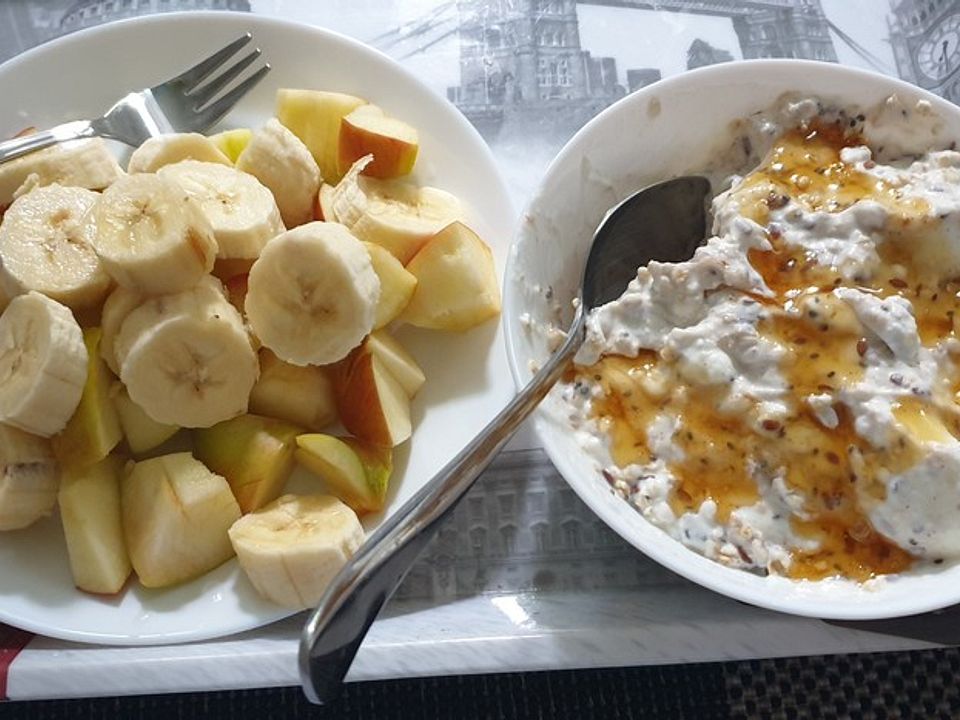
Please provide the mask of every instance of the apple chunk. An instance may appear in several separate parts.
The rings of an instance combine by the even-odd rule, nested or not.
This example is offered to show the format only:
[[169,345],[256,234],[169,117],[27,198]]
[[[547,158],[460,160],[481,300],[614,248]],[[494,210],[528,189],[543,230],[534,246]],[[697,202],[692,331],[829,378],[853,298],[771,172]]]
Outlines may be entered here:
[[243,513],[251,512],[276,499],[280,494],[294,467],[294,447],[296,436],[302,432],[300,428],[275,419],[247,414],[217,424],[209,428],[194,431],[195,450],[198,459],[214,472],[225,477]]
[[143,585],[150,588],[166,587],[195,578],[217,567],[234,555],[227,531],[242,514],[225,478],[213,473],[188,453],[174,453],[136,463],[123,482],[121,488],[121,509],[125,537],[132,565]]
[[411,399],[416,394],[425,382],[425,376],[422,370],[415,360],[403,346],[385,330],[379,330],[372,333],[365,341],[365,348],[378,357],[386,369],[399,383]]
[[409,398],[400,383],[389,373],[384,364],[377,356],[362,346],[336,365],[334,386],[340,418],[344,427],[357,438],[379,447],[393,447],[407,440],[412,432]]
[[335,186],[324,183],[320,188],[315,209],[316,219],[331,222],[338,222],[333,211],[333,196]]
[[102,334],[100,328],[88,328],[83,331],[84,342],[88,355],[87,377],[79,405],[63,430],[52,439],[53,452],[62,466],[82,468],[92,466],[107,456],[123,437],[116,409],[110,397],[110,388],[113,378],[101,357],[99,350]]
[[275,114],[280,123],[293,132],[308,148],[319,166],[323,181],[335,182],[340,178],[338,155],[340,129],[342,118],[360,106],[366,104],[364,99],[346,94],[314,90],[282,88],[277,91]]
[[375,311],[374,330],[384,327],[397,317],[412,299],[417,283],[416,277],[406,270],[397,258],[384,247],[370,242],[365,242],[374,270],[380,280],[381,293]]
[[63,473],[58,499],[71,569],[75,585],[80,589],[91,593],[114,594],[121,590],[131,572],[131,565],[124,538],[121,515],[121,479],[124,473],[124,460],[117,455],[110,455],[95,465],[81,470],[68,470]]
[[117,381],[113,385],[110,392],[127,445],[132,453],[136,455],[146,452],[162,444],[172,437],[180,428],[176,426],[156,422],[139,406],[130,399],[125,387],[121,382]]
[[368,176],[388,179],[408,174],[413,170],[419,149],[419,141],[416,129],[404,122],[384,114],[383,110],[376,105],[368,104],[361,106],[342,118],[339,137],[339,170],[341,174],[345,173],[355,161],[367,155],[373,155],[373,161],[363,169],[363,173]]
[[218,149],[222,152],[235,164],[240,155],[249,143],[253,135],[251,128],[237,128],[220,132],[210,136],[210,139]]
[[380,448],[350,437],[340,438],[324,434],[315,433],[300,435],[297,439],[296,459],[304,467],[317,475],[326,483],[328,491],[340,498],[357,513],[379,511],[383,508],[392,467],[392,449]]
[[284,420],[310,430],[322,430],[335,422],[338,417],[332,382],[325,367],[316,366],[298,366],[282,361],[270,349],[262,348],[259,354],[260,366],[260,376],[251,393],[249,407],[251,412],[273,418]]
[[498,315],[500,311],[500,296],[493,256],[489,248],[470,228],[459,222],[453,222],[441,230],[423,246],[405,268],[419,279],[412,299],[403,312],[400,319],[416,326],[431,329],[463,331]]

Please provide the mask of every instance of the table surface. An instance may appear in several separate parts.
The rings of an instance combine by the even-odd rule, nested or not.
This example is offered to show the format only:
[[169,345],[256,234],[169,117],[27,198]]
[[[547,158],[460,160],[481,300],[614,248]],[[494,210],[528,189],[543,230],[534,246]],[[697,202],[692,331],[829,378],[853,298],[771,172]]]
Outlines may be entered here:
[[[56,36],[115,19],[177,9],[230,9],[286,18],[330,28],[370,43],[400,61],[465,113],[487,140],[520,206],[525,203],[553,156],[585,121],[626,93],[686,69],[739,58],[794,57],[835,61],[899,76],[954,100],[960,97],[960,62],[948,39],[934,67],[924,61],[921,45],[942,40],[960,12],[960,2],[937,3],[935,12],[911,0],[689,0],[646,2],[639,0],[331,0],[315,3],[268,0],[64,0],[46,1],[0,0],[0,61]],[[360,650],[348,679],[365,680],[415,676],[672,663],[931,648],[934,640],[957,643],[953,610],[898,623],[836,625],[763,611],[712,594],[657,566],[608,530],[570,491],[525,429],[480,480],[409,575]],[[218,641],[166,647],[107,648],[67,643],[0,629],[0,696],[15,699],[76,697],[295,685],[297,638],[303,618],[298,616],[260,630]],[[516,50],[526,42],[540,58],[536,65],[525,64]],[[481,38],[491,50],[482,58],[476,48]]]

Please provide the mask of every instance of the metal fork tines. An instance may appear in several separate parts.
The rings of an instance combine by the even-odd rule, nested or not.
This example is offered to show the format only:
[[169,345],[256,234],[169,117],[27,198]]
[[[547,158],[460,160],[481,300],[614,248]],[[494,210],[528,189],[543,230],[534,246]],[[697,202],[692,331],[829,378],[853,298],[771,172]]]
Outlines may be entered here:
[[252,41],[252,35],[247,33],[175,77],[152,87],[129,93],[112,106],[101,118],[69,122],[41,132],[0,143],[0,163],[60,142],[98,136],[137,146],[151,137],[167,132],[199,132],[210,128],[230,111],[271,69],[267,62],[246,77],[230,87],[262,54],[258,47],[233,62],[234,56]]

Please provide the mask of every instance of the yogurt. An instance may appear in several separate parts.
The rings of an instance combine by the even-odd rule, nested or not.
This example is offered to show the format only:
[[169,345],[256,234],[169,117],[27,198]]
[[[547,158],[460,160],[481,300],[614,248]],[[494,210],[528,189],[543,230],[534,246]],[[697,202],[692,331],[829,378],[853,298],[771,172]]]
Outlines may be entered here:
[[953,321],[960,313],[960,154],[950,147],[936,147],[940,122],[927,103],[905,108],[895,97],[867,111],[829,107],[816,98],[785,98],[772,109],[743,120],[730,147],[707,169],[715,187],[725,187],[712,201],[713,234],[688,262],[644,266],[621,297],[589,313],[586,342],[576,357],[575,372],[558,388],[581,446],[597,460],[608,483],[648,520],[695,551],[731,567],[810,580],[837,576],[861,581],[960,556],[960,366],[960,341]]

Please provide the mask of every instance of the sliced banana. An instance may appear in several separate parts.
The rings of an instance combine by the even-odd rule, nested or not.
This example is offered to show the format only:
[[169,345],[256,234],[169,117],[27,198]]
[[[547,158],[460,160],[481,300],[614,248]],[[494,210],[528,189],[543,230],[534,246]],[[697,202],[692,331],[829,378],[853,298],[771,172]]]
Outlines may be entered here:
[[229,166],[188,160],[161,168],[159,175],[176,183],[197,202],[212,227],[218,246],[218,258],[256,258],[268,241],[285,230],[277,204],[272,193],[253,176]]
[[313,220],[314,203],[321,183],[320,170],[310,151],[302,141],[276,119],[270,119],[266,125],[255,133],[237,161],[236,168],[254,176],[271,191],[279,208],[283,223],[288,227],[294,227]]
[[194,160],[228,165],[232,165],[229,157],[219,149],[211,139],[199,133],[173,133],[153,137],[147,140],[132,153],[127,168],[129,173],[152,173],[165,166],[185,160]]
[[380,292],[380,283],[364,245],[341,224],[316,221],[300,226],[281,235],[270,242],[249,272],[245,311],[254,333],[262,343],[284,361],[297,365],[324,365],[342,359],[372,330]]
[[21,529],[50,514],[56,502],[59,483],[59,470],[51,449],[49,441],[10,426],[0,425],[0,531]]
[[[127,354],[132,347],[142,336],[153,328],[171,319],[184,314],[212,312],[227,300],[223,284],[213,276],[204,276],[198,283],[188,290],[173,294],[147,297],[128,291],[128,296],[119,299],[116,313],[118,317],[123,314],[117,326],[112,345],[112,353],[119,370],[121,369]],[[134,303],[135,297],[139,297],[139,301]],[[125,306],[130,308],[123,313]]]
[[139,292],[118,286],[110,294],[104,303],[101,313],[101,328],[100,355],[110,369],[115,375],[119,375],[120,367],[114,350],[115,340],[123,322],[130,313],[143,303],[145,297]]
[[132,400],[154,421],[182,427],[208,427],[246,412],[250,393],[259,373],[257,357],[239,313],[212,284],[220,284],[213,278],[206,278],[197,287],[183,293],[150,299],[127,316],[114,343],[114,352],[120,366],[120,376]]
[[81,188],[54,184],[36,188],[15,200],[5,214],[0,229],[0,285],[7,296],[14,297],[34,289],[74,309],[96,306],[102,301],[110,286],[110,278],[102,267],[92,245],[95,228],[87,219],[87,213],[100,197],[97,193]]
[[449,223],[463,219],[464,213],[459,201],[453,194],[431,187],[421,187],[399,180],[384,180],[360,175],[361,171],[371,160],[373,156],[366,156],[355,163],[334,189],[330,203],[334,218],[324,218],[345,224],[357,238],[384,246],[405,265],[426,241]]
[[69,308],[37,292],[30,292],[13,299],[0,318],[0,421],[41,437],[50,437],[63,429],[78,406],[86,379],[88,357],[81,330]]
[[258,592],[266,598],[285,607],[299,609],[314,607],[320,600],[330,581],[362,544],[366,536],[355,512],[335,497],[324,495],[299,496],[285,495],[268,505],[237,520],[229,530],[229,536],[241,567]]
[[196,284],[200,278],[211,270],[217,253],[217,245],[209,222],[197,203],[176,183],[153,174],[136,174],[123,177],[106,189],[90,213],[96,224],[94,247],[108,273],[122,286],[147,294],[158,294],[179,292]]
[[36,176],[37,185],[47,185],[55,183],[65,186],[99,190],[106,188],[124,174],[102,138],[60,144],[29,154],[17,159],[0,164],[0,208],[6,207],[13,201],[15,192],[21,188],[31,175]]

